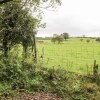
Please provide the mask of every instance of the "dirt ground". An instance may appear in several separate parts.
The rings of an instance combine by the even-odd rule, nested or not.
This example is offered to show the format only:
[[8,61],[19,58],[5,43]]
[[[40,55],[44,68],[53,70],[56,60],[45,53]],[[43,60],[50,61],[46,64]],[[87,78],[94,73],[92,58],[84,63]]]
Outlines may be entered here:
[[24,93],[22,94],[20,94],[14,97],[10,97],[5,99],[5,98],[0,99],[1,100],[61,100],[63,99],[59,97],[55,94],[47,93],[39,93],[35,95],[27,93],[28,94]]

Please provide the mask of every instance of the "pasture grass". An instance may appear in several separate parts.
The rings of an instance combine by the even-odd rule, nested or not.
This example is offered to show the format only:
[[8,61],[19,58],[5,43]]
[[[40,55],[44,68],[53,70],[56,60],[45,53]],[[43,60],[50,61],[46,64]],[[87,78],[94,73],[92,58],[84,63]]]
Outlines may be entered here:
[[[48,67],[52,67],[56,68],[61,67],[67,70],[73,71],[86,74],[87,72],[90,73],[91,73],[93,68],[93,63],[95,59],[100,66],[100,43],[95,41],[95,39],[88,38],[84,38],[82,42],[81,42],[80,38],[69,38],[69,39],[60,44],[55,43],[51,43],[51,40],[39,40],[44,42],[42,43],[38,43],[37,41],[37,48],[39,60],[44,66]],[[89,44],[88,42],[87,44],[87,40],[90,40]],[[41,59],[41,54],[44,57],[42,58]]]

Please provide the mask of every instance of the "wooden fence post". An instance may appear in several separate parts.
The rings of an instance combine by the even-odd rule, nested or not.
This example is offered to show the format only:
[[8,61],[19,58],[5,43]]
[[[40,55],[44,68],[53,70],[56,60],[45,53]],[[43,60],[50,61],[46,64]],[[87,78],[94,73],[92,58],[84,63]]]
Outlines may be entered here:
[[34,33],[33,37],[34,49],[34,62],[37,63],[37,51],[36,44],[35,35]]
[[94,60],[93,72],[93,76],[94,76],[96,82],[98,82],[98,64],[96,64],[96,60]]

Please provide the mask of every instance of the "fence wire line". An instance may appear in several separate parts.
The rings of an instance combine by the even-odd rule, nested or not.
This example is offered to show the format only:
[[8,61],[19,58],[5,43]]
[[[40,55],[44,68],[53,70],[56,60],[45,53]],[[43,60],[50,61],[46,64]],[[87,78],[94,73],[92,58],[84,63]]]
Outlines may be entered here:
[[38,54],[40,57],[43,53],[43,64],[48,67],[49,65],[49,67],[54,66],[59,66],[67,68],[70,67],[74,70],[82,70],[82,69],[86,70],[87,65],[91,70],[92,65],[93,67],[93,62],[95,59],[100,66],[100,44],[98,43],[80,43],[82,44],[76,43],[74,43],[70,42],[72,43],[57,44],[45,43],[41,43],[43,44],[39,43],[37,44],[38,46]]

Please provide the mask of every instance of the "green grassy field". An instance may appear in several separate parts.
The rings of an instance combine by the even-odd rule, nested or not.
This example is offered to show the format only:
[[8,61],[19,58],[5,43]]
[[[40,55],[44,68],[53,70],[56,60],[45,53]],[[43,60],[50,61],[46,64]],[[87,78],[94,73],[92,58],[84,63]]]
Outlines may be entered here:
[[[55,43],[55,44],[50,42],[52,41],[48,40],[37,40],[39,41],[43,41],[43,43],[41,43],[37,42],[37,44],[38,56],[41,63],[43,63],[44,66],[49,67],[53,67],[53,65],[56,69],[58,67],[65,68],[67,70],[71,70],[71,71],[87,73],[87,70],[89,70],[89,72],[92,72],[93,62],[95,59],[100,66],[100,43],[96,42],[95,39],[94,39],[84,38],[82,42],[81,43],[80,38],[71,38],[67,40],[60,44]],[[87,40],[88,39],[91,41],[88,43],[86,42]],[[42,60],[41,55],[43,55],[43,59]]]

